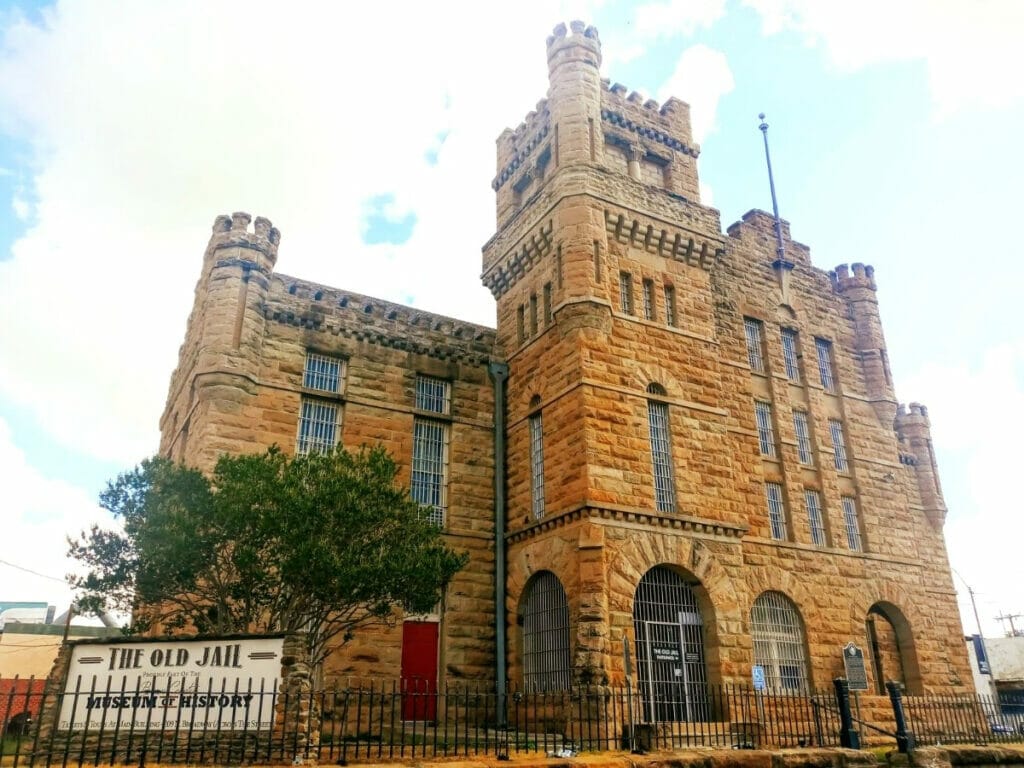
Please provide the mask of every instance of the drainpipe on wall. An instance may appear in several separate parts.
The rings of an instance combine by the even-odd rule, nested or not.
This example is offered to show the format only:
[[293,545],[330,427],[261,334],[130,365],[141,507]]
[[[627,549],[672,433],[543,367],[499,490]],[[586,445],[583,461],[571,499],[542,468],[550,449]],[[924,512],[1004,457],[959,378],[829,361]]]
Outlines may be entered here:
[[496,711],[499,727],[506,726],[506,638],[505,615],[506,589],[506,555],[504,538],[506,514],[505,477],[505,417],[506,381],[510,372],[507,363],[491,362],[487,368],[494,385],[494,536],[495,558],[495,621],[496,643],[495,647],[496,661]]

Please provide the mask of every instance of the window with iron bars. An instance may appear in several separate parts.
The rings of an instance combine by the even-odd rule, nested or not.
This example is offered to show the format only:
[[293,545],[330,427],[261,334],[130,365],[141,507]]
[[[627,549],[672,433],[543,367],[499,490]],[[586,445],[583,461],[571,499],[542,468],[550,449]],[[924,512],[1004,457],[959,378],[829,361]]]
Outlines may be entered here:
[[750,318],[744,318],[744,327],[748,359],[750,368],[753,372],[762,373],[765,371],[764,361],[762,323],[758,320]]
[[771,407],[770,403],[763,401],[755,400],[755,410],[759,441],[760,451],[763,456],[772,457],[776,457],[776,451],[774,431],[772,421]]
[[651,321],[655,320],[654,285],[652,280],[645,278],[642,282],[642,288],[643,316],[645,320]]
[[[450,425],[444,421],[416,415],[414,419],[412,470],[410,494],[413,500],[427,508],[427,517],[439,527],[444,526],[447,507],[447,479]],[[416,379],[416,389],[415,406],[417,410],[444,415],[450,414],[450,382],[434,377],[419,375]]]
[[303,384],[305,388],[340,394],[344,390],[345,367],[345,361],[341,359],[327,356],[321,354],[309,352],[306,356],[303,379]]
[[772,537],[777,540],[787,540],[787,533],[782,488],[780,484],[768,481],[765,485],[766,498]]
[[788,379],[795,382],[800,382],[800,377],[797,353],[797,331],[787,328],[781,328],[781,337],[785,370]]
[[675,288],[672,286],[664,286],[665,313],[665,321],[668,326],[673,327],[677,326],[676,300]]
[[801,464],[809,466],[813,464],[813,456],[810,438],[810,433],[807,413],[802,411],[794,411],[793,415],[795,435],[797,440],[798,458]]
[[863,551],[863,547],[859,520],[857,512],[856,503],[854,498],[845,496],[841,499],[848,546],[851,551]]
[[532,505],[533,516],[537,519],[542,519],[545,513],[544,453],[542,415],[539,411],[532,414],[529,418],[531,481]]
[[529,582],[522,599],[524,685],[529,691],[551,691],[568,689],[571,685],[571,665],[568,608],[566,594],[558,578],[550,571],[541,571]]
[[[671,442],[670,433],[668,404],[657,400],[648,400],[649,431],[654,474],[656,505],[657,510],[663,512],[675,512],[676,496],[670,446]],[[647,393],[663,396],[667,393],[659,384],[651,384],[647,388]]]
[[754,649],[754,663],[762,667],[765,674],[765,682],[768,690],[777,692],[806,691],[809,687],[802,621],[796,607],[790,599],[780,592],[768,591],[759,596],[754,602],[751,612],[751,620]]
[[828,392],[836,392],[836,384],[833,371],[832,348],[831,342],[820,338],[815,338],[815,343],[819,374],[820,381],[823,388]]
[[820,495],[816,490],[805,490],[805,504],[808,516],[809,527],[814,545],[820,547],[826,546],[826,535],[821,508]]
[[311,452],[329,451],[336,445],[340,426],[340,410],[338,404],[312,398],[302,397],[300,405],[300,413],[296,446],[296,454],[305,454]]
[[633,288],[632,275],[627,272],[620,272],[620,304],[622,312],[628,314],[632,315],[634,311],[633,306]]
[[552,287],[551,283],[546,283],[543,287],[543,319],[545,326],[549,326],[552,322]]
[[849,470],[849,466],[842,423],[836,419],[829,419],[829,428],[834,454],[834,466],[837,471],[846,472]]

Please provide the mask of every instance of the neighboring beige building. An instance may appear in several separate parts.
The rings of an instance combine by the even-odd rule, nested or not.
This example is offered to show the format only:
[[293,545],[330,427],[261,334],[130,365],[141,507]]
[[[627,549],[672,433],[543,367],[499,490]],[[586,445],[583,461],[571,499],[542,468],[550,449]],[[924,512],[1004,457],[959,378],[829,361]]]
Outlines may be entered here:
[[718,211],[701,203],[688,105],[673,98],[659,105],[600,77],[601,46],[595,29],[576,23],[548,38],[549,92],[519,127],[498,137],[496,179],[497,233],[484,245],[482,279],[498,303],[496,331],[277,273],[279,234],[265,218],[217,217],[162,422],[162,454],[208,470],[221,452],[261,451],[273,443],[298,451],[330,444],[382,443],[404,467],[402,478],[436,518],[452,547],[470,552],[471,563],[452,583],[438,615],[401,622],[393,631],[358,638],[330,658],[327,674],[400,675],[430,685],[493,677],[507,659],[508,678],[518,684],[551,688],[580,682],[623,683],[622,638],[630,641],[646,706],[657,719],[698,719],[706,712],[704,683],[750,682],[755,664],[775,690],[826,686],[843,670],[842,649],[850,641],[864,648],[871,687],[899,678],[910,692],[969,691],[971,681],[942,531],[945,514],[924,406],[897,407],[879,316],[872,268],[859,264],[823,272],[782,222],[783,253],[777,253],[773,217],[753,210],[723,231]]

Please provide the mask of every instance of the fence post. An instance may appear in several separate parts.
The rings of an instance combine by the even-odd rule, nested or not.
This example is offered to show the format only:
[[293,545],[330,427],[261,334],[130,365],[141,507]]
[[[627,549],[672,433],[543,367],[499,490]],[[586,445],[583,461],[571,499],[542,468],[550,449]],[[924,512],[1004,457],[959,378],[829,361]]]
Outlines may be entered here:
[[840,742],[843,748],[860,749],[860,741],[859,734],[853,726],[853,720],[851,711],[848,680],[842,677],[834,679],[834,684],[838,709],[841,723]]
[[896,726],[896,739],[899,753],[907,753],[915,748],[915,740],[913,734],[907,730],[907,726],[901,691],[898,683],[891,680],[885,683],[893,710]]

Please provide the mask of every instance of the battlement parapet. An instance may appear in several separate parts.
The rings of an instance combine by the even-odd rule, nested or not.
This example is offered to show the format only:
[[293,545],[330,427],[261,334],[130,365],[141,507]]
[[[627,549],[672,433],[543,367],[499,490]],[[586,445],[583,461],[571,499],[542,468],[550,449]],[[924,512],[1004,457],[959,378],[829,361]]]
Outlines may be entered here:
[[557,62],[553,61],[558,56],[575,47],[584,54],[589,53],[595,57],[594,66],[600,66],[601,60],[601,44],[598,31],[595,27],[586,25],[582,20],[572,20],[568,29],[564,23],[560,23],[553,28],[553,32],[546,40],[547,53],[549,64],[549,69],[553,70]]
[[693,237],[680,231],[673,231],[659,226],[652,220],[615,212],[605,209],[605,224],[608,235],[616,241],[662,257],[677,260],[709,271],[725,257],[725,251],[720,243],[706,240],[699,242]]
[[647,99],[637,91],[629,92],[625,85],[602,79],[602,104],[601,117],[603,122],[636,134],[639,138],[654,142],[696,158],[700,153],[700,147],[692,142],[690,127],[690,110],[686,103],[672,96],[662,104],[653,99]]
[[[279,230],[273,226],[270,220],[264,217],[256,217],[254,222],[251,214],[244,212],[236,212],[230,215],[218,215],[214,222],[208,252],[212,253],[220,250],[232,248],[241,248],[258,251],[266,257],[266,267],[271,271],[276,261],[281,236]],[[250,231],[250,224],[254,225]]]
[[546,98],[537,103],[536,110],[529,113],[524,120],[514,131],[506,129],[498,139],[498,160],[499,168],[497,176],[492,180],[491,188],[497,191],[514,176],[520,168],[524,167],[529,159],[546,140],[550,131],[550,115]]
[[274,279],[264,309],[264,314],[269,320],[433,357],[482,364],[492,359],[496,340],[496,331],[491,328],[393,303],[380,299],[317,284],[278,274]]
[[927,407],[917,402],[913,402],[908,405],[899,404],[896,415],[895,422],[898,429],[911,425],[922,425],[926,427],[930,427],[930,423]]
[[867,289],[874,291],[877,287],[874,277],[874,270],[873,266],[856,263],[848,266],[844,264],[838,266],[828,273],[834,290],[840,293],[857,288]]

